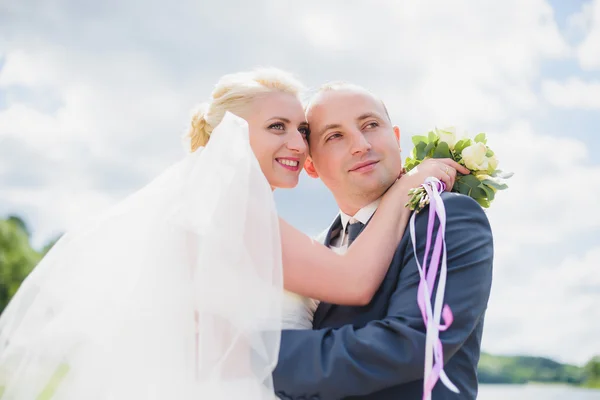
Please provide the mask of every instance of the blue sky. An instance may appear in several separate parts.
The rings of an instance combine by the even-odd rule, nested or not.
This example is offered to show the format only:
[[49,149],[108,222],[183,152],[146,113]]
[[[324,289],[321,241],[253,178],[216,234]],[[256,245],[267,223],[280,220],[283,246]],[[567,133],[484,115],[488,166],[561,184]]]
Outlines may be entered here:
[[[168,14],[162,2],[134,0],[95,3],[72,0],[25,0],[1,6],[0,12],[0,215],[22,214],[31,226],[37,246],[123,199],[184,154],[180,139],[194,105],[205,100],[220,75],[267,64],[290,70],[312,88],[328,80],[347,80],[366,86],[385,100],[394,122],[401,128],[404,153],[410,152],[410,136],[437,126],[454,125],[468,132],[486,131],[504,169],[516,172],[509,190],[500,195],[488,213],[496,239],[495,277],[483,345],[484,350],[500,353],[529,353],[581,364],[600,351],[600,323],[591,318],[600,303],[600,281],[595,270],[600,253],[600,213],[594,212],[600,192],[600,138],[600,1],[480,0],[401,2],[385,0],[370,3],[338,0],[293,2],[274,0],[212,2],[211,6],[188,0],[170,4]],[[275,192],[281,215],[311,235],[324,230],[337,212],[335,201],[320,182],[303,175],[297,189]]]

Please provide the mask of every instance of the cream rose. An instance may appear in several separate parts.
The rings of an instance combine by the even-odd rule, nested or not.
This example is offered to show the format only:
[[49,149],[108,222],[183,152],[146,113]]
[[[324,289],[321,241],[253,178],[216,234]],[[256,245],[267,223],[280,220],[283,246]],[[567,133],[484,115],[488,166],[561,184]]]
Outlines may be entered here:
[[488,169],[487,169],[489,173],[493,173],[497,168],[498,164],[498,161],[495,156],[492,156],[487,158],[488,162]]
[[457,136],[456,131],[454,127],[450,127],[442,129],[438,129],[438,133],[440,141],[441,142],[446,142],[451,150],[454,150],[454,148],[458,140],[457,141]]
[[475,143],[467,147],[462,150],[462,157],[466,167],[473,171],[483,171],[488,170],[489,163],[488,162],[488,158],[486,157],[487,147],[482,143]]

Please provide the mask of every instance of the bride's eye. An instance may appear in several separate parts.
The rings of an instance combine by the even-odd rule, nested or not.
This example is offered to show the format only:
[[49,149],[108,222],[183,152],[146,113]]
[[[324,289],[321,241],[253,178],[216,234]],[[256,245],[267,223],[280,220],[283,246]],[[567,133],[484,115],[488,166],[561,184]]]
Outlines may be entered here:
[[309,136],[310,132],[310,131],[309,127],[305,126],[300,126],[298,130],[306,139]]
[[269,127],[269,129],[284,130],[285,128],[284,124],[279,122],[277,123],[271,124]]

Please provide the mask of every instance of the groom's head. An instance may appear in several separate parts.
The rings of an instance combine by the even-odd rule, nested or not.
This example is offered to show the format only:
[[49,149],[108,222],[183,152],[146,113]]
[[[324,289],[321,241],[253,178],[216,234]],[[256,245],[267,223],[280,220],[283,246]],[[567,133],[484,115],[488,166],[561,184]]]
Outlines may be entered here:
[[399,144],[400,130],[392,125],[386,108],[382,101],[363,88],[350,84],[340,84],[329,84],[322,87],[307,107],[307,117],[310,127],[309,147],[310,155],[305,164],[305,168],[310,176],[320,178],[333,194],[339,206],[345,213],[352,215],[360,209],[380,197],[396,180],[401,170],[401,160]]

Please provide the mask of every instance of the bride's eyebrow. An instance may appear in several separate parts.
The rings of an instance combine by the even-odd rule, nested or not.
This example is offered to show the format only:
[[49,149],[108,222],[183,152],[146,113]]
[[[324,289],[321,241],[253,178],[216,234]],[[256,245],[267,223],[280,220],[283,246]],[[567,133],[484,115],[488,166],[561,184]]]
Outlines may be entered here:
[[292,123],[291,122],[289,119],[282,117],[273,117],[269,119],[266,121],[278,120],[282,121],[288,124]]

